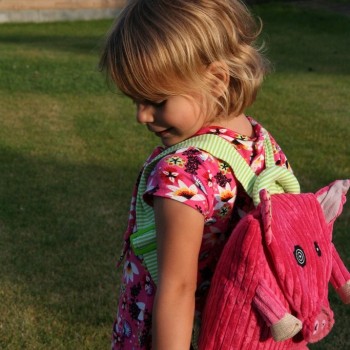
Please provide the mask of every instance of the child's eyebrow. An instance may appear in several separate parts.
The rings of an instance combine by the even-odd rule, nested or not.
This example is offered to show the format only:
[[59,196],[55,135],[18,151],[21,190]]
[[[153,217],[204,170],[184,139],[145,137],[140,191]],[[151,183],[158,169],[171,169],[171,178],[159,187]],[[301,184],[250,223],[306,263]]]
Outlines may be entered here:
[[165,104],[166,100],[167,99],[161,99],[163,100],[154,101],[148,100],[144,100],[144,103],[155,106],[159,107]]

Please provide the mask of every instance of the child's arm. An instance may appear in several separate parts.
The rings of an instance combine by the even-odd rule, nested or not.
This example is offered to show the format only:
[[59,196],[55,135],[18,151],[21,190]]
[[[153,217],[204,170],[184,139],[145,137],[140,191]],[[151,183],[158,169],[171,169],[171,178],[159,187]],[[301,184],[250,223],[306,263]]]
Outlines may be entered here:
[[202,240],[204,221],[203,216],[194,209],[180,202],[168,198],[154,197],[154,206],[157,235],[158,265],[158,281],[157,292],[153,309],[153,349],[158,350],[185,350],[190,348],[191,337],[193,324],[198,266],[198,256]]

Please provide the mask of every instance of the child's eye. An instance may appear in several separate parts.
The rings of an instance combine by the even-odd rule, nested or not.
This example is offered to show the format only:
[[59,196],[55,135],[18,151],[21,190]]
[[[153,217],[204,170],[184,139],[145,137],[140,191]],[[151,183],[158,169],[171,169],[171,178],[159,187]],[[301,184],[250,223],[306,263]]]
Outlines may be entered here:
[[164,106],[167,100],[165,98],[164,100],[158,101],[145,100],[144,103],[150,105],[154,106],[155,107],[160,107]]

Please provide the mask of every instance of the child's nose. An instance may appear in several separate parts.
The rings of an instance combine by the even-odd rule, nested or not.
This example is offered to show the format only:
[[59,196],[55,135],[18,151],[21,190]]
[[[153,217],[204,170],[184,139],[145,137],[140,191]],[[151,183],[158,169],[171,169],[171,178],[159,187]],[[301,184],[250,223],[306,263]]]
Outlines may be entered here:
[[137,121],[141,124],[145,124],[150,123],[154,121],[154,107],[148,104],[138,104],[137,107],[137,111],[136,115]]

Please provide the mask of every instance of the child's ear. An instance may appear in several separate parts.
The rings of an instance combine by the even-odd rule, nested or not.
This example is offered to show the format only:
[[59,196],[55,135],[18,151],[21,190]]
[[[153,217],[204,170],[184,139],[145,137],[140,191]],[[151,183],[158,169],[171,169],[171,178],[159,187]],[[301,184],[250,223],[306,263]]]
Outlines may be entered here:
[[228,86],[230,81],[230,77],[228,65],[225,62],[221,61],[215,61],[210,64],[207,68],[207,72],[209,77],[212,81],[212,91],[214,96],[218,98],[219,97],[223,96]]

